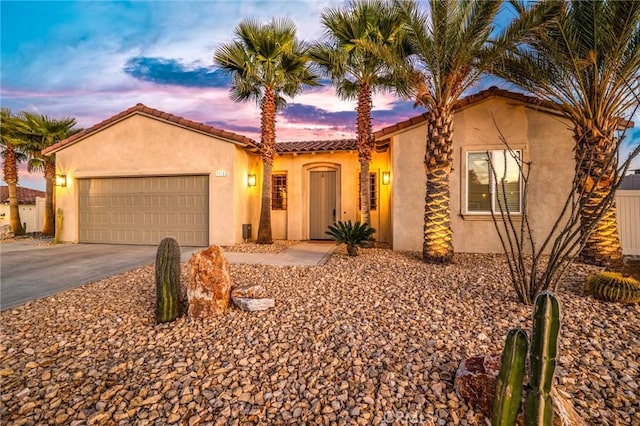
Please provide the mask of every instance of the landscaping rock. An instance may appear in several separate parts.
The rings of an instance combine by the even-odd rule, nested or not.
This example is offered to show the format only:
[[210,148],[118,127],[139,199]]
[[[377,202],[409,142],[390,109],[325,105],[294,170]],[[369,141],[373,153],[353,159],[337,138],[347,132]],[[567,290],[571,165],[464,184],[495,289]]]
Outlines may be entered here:
[[267,310],[271,308],[275,307],[275,300],[270,298],[244,298],[234,297],[233,301],[241,310],[248,311],[258,311]]
[[4,225],[0,226],[0,240],[4,240],[14,238],[15,236],[13,231],[10,225]]
[[[487,417],[491,418],[494,403],[496,382],[501,363],[501,355],[496,354],[485,356],[477,356],[466,359],[461,363],[457,371],[454,386],[459,395],[468,403]],[[561,391],[554,387],[551,392],[554,408],[554,426],[582,426],[586,424],[574,408],[571,402],[571,397],[565,392]],[[524,416],[520,411],[516,424],[520,426],[524,426]]]
[[496,378],[499,373],[501,358],[501,354],[495,354],[486,356],[476,356],[463,360],[460,364],[457,370],[454,383],[454,387],[458,394],[462,398],[477,410],[490,417],[495,396],[495,386]]
[[251,284],[247,285],[233,288],[231,295],[232,298],[245,298],[260,299],[264,299],[269,297],[266,290],[263,285],[257,284]]
[[228,306],[232,284],[229,269],[229,264],[223,255],[220,247],[213,245],[206,249],[194,253],[189,261],[190,275],[187,293],[189,303],[188,314],[191,318],[205,318],[217,316],[223,314]]

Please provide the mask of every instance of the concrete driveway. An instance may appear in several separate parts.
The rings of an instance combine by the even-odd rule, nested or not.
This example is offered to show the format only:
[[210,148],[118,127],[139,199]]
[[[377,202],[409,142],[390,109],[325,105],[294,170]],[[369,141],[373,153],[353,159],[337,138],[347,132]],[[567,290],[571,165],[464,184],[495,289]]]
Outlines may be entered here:
[[[36,299],[52,295],[64,290],[72,288],[155,262],[157,246],[144,246],[93,244],[54,245],[38,246],[42,241],[35,241],[19,241],[0,244],[0,309],[4,310]],[[195,247],[182,247],[182,261],[187,260],[192,253],[201,248]]]

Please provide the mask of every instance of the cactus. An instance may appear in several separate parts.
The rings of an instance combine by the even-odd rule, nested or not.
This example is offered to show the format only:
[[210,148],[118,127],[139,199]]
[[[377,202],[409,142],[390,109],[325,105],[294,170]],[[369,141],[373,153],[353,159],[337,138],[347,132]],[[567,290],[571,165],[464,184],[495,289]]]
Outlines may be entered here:
[[624,277],[622,274],[604,271],[599,273],[592,275],[587,279],[586,290],[588,293],[599,299],[612,302],[631,303],[640,303],[640,282],[632,277]]
[[528,346],[528,338],[526,332],[521,329],[511,329],[507,336],[504,350],[502,355],[500,372],[497,378],[496,387],[496,397],[494,402],[492,420],[492,425],[497,426],[514,426],[521,402],[524,377]]
[[[553,425],[553,407],[551,393],[556,362],[558,337],[561,318],[560,306],[556,297],[551,293],[546,291],[538,294],[534,302],[533,327],[529,355],[530,364],[529,379],[529,389],[526,395],[524,410],[524,418],[525,426],[541,425],[548,426]],[[496,386],[496,397],[492,419],[492,425],[510,426],[514,425],[521,400],[523,372],[526,355],[526,333],[520,329],[516,329],[509,332],[502,357],[502,363]]]
[[553,425],[553,404],[550,396],[556,364],[557,345],[561,316],[559,303],[556,297],[550,292],[541,292],[536,298],[534,302],[533,327],[530,349],[530,371],[529,380],[531,389],[527,393],[525,404],[525,425]]
[[155,266],[156,280],[156,322],[161,323],[173,321],[176,319],[180,311],[180,258],[181,252],[179,244],[175,238],[167,237],[162,240],[158,247]]
[[63,210],[60,208],[57,209],[56,222],[54,241],[54,244],[59,244],[60,242],[60,234],[62,229],[63,219]]

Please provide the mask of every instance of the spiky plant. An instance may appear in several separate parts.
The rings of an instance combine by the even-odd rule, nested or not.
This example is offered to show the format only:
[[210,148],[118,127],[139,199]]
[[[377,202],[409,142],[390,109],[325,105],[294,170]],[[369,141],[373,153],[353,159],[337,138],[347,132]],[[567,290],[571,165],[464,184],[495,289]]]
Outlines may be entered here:
[[612,302],[631,303],[640,303],[640,282],[632,277],[626,277],[619,273],[603,271],[592,275],[587,279],[586,289],[588,293],[599,299]]
[[180,262],[181,252],[179,243],[175,238],[167,237],[160,242],[157,252],[155,268],[156,278],[156,319],[157,323],[161,323],[174,321],[180,313]]
[[358,253],[358,246],[371,237],[376,232],[375,228],[371,227],[368,223],[362,223],[358,221],[354,223],[350,220],[346,222],[340,221],[330,227],[326,234],[331,236],[338,245],[342,243],[346,245],[349,256],[356,256]]

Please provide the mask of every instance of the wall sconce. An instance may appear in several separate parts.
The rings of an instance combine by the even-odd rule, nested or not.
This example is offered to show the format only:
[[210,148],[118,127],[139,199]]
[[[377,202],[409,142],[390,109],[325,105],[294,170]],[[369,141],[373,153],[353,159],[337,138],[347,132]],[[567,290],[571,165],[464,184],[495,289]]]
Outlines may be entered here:
[[67,183],[67,179],[66,175],[62,174],[56,174],[55,177],[55,186],[62,187],[66,187]]
[[385,185],[389,185],[390,183],[390,173],[389,171],[386,171],[382,172],[382,184]]
[[255,187],[256,185],[256,175],[254,174],[248,174],[247,179],[247,186],[250,187]]

